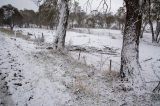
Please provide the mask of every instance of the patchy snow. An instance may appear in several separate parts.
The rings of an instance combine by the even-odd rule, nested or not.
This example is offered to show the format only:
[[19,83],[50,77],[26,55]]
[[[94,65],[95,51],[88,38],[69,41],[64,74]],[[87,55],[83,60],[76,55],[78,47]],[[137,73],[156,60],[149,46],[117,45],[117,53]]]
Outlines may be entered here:
[[[95,106],[99,105],[100,106],[113,105],[117,106],[124,105],[135,105],[135,103],[138,105],[149,105],[160,106],[160,96],[154,95],[151,92],[158,82],[156,81],[160,81],[160,44],[151,44],[151,34],[147,33],[144,33],[144,38],[140,42],[140,61],[143,71],[141,72],[142,76],[145,80],[147,85],[147,92],[143,95],[135,95],[134,92],[124,89],[123,85],[120,80],[118,74],[120,66],[120,56],[122,44],[122,36],[121,31],[117,30],[101,29],[87,29],[83,28],[75,29],[67,31],[66,43],[68,50],[80,47],[84,49],[84,51],[74,50],[65,55],[61,55],[58,53],[51,50],[43,49],[46,48],[45,42],[47,44],[52,44],[55,37],[55,30],[51,30],[31,28],[18,28],[14,30],[22,31],[23,35],[29,36],[31,40],[29,41],[18,38],[15,40],[5,34],[0,32],[0,89],[0,105],[15,106],[13,105],[22,106],[44,106],[88,106],[92,105]],[[38,45],[34,40],[41,36],[43,32],[45,40],[44,45]],[[110,60],[112,60],[112,68],[110,73],[109,68]],[[79,55],[80,52],[80,58],[78,61]]]

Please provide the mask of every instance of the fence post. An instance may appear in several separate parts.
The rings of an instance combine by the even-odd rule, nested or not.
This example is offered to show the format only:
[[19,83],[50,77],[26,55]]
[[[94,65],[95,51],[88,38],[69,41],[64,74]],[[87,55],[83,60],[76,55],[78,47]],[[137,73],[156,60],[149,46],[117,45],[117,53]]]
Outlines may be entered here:
[[111,73],[112,64],[112,60],[110,60],[110,65],[109,70]]
[[16,40],[17,36],[17,31],[15,29],[14,33],[15,35],[15,39],[13,40]]
[[78,60],[80,60],[81,52],[81,48],[79,52]]

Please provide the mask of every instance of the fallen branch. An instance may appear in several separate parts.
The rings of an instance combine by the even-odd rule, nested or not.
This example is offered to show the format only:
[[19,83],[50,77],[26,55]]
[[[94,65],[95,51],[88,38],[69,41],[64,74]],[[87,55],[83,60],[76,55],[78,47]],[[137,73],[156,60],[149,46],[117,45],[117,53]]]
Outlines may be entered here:
[[107,47],[109,48],[106,47],[102,49],[98,49],[100,48],[85,46],[87,47],[75,46],[69,46],[68,49],[70,51],[78,51],[79,53],[79,51],[83,52],[92,53],[97,53],[104,54],[113,55],[117,55],[119,54],[115,51],[118,49],[115,50],[111,48]]
[[153,59],[154,58],[150,58],[145,60],[142,62],[146,62]]
[[159,93],[160,91],[160,80],[158,84],[153,91],[153,93]]

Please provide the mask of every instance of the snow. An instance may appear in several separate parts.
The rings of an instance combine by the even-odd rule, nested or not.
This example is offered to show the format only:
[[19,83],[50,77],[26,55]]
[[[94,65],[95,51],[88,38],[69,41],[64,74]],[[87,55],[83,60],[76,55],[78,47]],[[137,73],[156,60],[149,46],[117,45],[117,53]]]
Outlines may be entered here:
[[[69,94],[64,92],[63,90],[65,90],[63,85],[57,82],[51,82],[51,79],[46,76],[46,74],[47,74],[45,70],[37,60],[33,58],[35,52],[39,52],[40,51],[35,49],[35,45],[31,42],[27,42],[23,40],[19,39],[16,39],[16,41],[11,40],[11,39],[3,36],[6,36],[1,34],[3,33],[0,33],[0,39],[1,47],[0,45],[1,53],[1,58],[0,58],[3,62],[0,67],[2,74],[6,73],[8,75],[9,73],[9,76],[4,80],[8,82],[9,89],[8,89],[12,96],[12,101],[13,101],[12,105],[11,104],[7,104],[7,106],[11,106],[15,105],[22,106],[28,105],[31,106],[36,106],[40,104],[41,105],[53,106],[53,104],[62,105],[63,105],[71,98]],[[53,71],[53,67],[57,68],[52,63],[52,67],[50,66],[51,69],[46,71]],[[14,84],[20,84],[19,86]],[[61,73],[57,73],[60,74],[61,76]],[[0,101],[3,102],[3,101],[4,100]]]
[[[159,99],[155,101],[155,98],[150,97],[151,92],[160,80],[160,44],[151,44],[151,33],[144,33],[144,38],[140,40],[140,62],[142,69],[141,75],[145,80],[147,87],[147,93],[141,97],[136,95],[131,91],[123,92],[123,86],[119,80],[118,75],[119,70],[120,66],[120,58],[122,43],[122,36],[121,31],[117,30],[101,29],[88,29],[82,28],[74,29],[67,31],[66,42],[66,47],[71,49],[73,45],[74,46],[81,47],[86,49],[86,51],[81,51],[80,60],[78,60],[79,51],[68,51],[69,54],[63,55],[51,50],[43,49],[47,46],[52,46],[53,41],[55,38],[55,30],[51,30],[34,28],[16,28],[15,31],[21,31],[24,36],[29,36],[32,40],[24,40],[20,38],[17,38],[16,41],[9,36],[1,32],[0,33],[0,72],[3,76],[0,75],[0,78],[6,76],[0,85],[0,87],[4,87],[6,81],[9,88],[0,97],[0,102],[8,104],[8,106],[18,105],[19,106],[26,106],[24,105],[33,106],[44,106],[88,106],[92,105],[94,106],[101,105],[99,106],[112,105],[134,105],[135,101],[139,105],[152,105],[156,106],[160,105]],[[35,38],[41,37],[42,33],[43,33],[45,40],[44,45],[39,45],[35,42]],[[112,69],[109,73],[109,68],[110,60],[112,60]],[[22,84],[21,86],[18,84]]]
[[[102,66],[104,67],[103,70],[104,70],[108,69],[110,60],[111,58],[113,62],[113,66],[112,66],[114,70],[119,71],[120,63],[120,56],[122,44],[122,36],[121,31],[117,30],[103,29],[92,29],[78,28],[67,32],[66,39],[66,45],[73,46],[90,47],[94,47],[98,49],[103,49],[104,47],[108,47],[116,50],[116,54],[118,55],[109,55],[97,53],[81,53],[81,57],[85,57],[87,65],[94,65],[95,67],[99,67],[100,62],[102,62],[104,61],[106,65]],[[150,79],[154,79],[156,81],[158,80],[153,73],[154,72],[149,70],[153,70],[153,67],[159,74],[158,69],[159,71],[159,66],[154,67],[152,64],[155,63],[159,64],[159,61],[156,60],[158,60],[160,56],[160,52],[159,45],[153,44],[151,42],[151,34],[149,33],[144,33],[144,37],[140,42],[140,62],[142,66],[142,68],[145,72],[143,73],[150,73],[146,78],[147,82],[152,81],[154,81]],[[45,41],[48,43],[52,43],[55,38],[55,31],[42,29],[28,29],[22,28],[24,29],[21,29],[24,34],[27,32],[32,33],[32,34],[38,36],[42,34],[40,33],[43,33],[45,37]],[[73,55],[73,58],[78,59],[79,52],[71,52],[71,55]],[[142,61],[152,58],[150,61],[144,62]],[[81,58],[82,59],[81,61],[85,60],[82,58]],[[101,57],[103,58],[101,61]]]

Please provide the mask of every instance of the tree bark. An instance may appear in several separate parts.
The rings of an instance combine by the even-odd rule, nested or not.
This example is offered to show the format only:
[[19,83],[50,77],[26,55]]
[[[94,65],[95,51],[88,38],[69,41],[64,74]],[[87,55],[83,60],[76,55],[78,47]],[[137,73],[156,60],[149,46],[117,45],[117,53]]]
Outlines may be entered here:
[[59,50],[63,50],[65,46],[65,41],[66,33],[68,22],[69,11],[68,6],[68,0],[59,0],[58,6],[59,4],[59,22],[56,34],[56,38],[54,42],[55,49]]
[[10,26],[11,31],[13,31],[14,25],[12,22],[9,26]]
[[139,62],[139,37],[141,32],[142,16],[142,15],[139,9],[140,9],[140,5],[139,0],[125,0],[127,12],[126,19],[125,28],[123,38],[123,44],[121,54],[121,63],[120,74],[123,81],[128,81],[132,86],[133,84],[133,88],[138,88],[143,85],[143,81],[140,73],[141,69]]
[[149,11],[148,9],[149,13],[149,23],[152,34],[152,42],[156,42],[155,41],[154,33],[153,24],[151,20],[151,0],[148,0],[149,4]]
[[13,31],[14,25],[13,19],[11,17],[11,21],[9,26],[10,26],[11,31]]
[[12,32],[13,30],[13,26],[11,24],[10,28]]
[[157,21],[156,24],[157,22],[156,31],[156,40],[158,44],[158,40],[160,31],[160,23],[158,19]]
[[153,27],[153,25],[150,19],[149,18],[149,22],[152,35],[152,42],[155,42],[154,32]]

